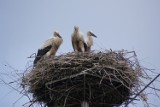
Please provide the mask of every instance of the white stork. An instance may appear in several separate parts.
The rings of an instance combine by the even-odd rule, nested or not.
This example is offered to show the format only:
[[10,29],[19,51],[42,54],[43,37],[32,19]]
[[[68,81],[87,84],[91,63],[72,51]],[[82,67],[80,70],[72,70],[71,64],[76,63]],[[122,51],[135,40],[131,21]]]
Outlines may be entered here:
[[87,49],[87,45],[84,39],[82,32],[79,32],[79,27],[78,26],[74,26],[74,31],[71,36],[72,41],[72,45],[75,52],[85,52]]
[[97,36],[93,33],[90,31],[88,31],[87,34],[88,39],[87,42],[87,51],[90,51],[91,49],[92,44],[93,46],[93,40],[92,36],[97,38]]
[[61,44],[62,44],[63,40],[61,36],[60,36],[58,32],[54,32],[54,36],[51,38],[45,41],[41,47],[41,48],[38,49],[37,55],[34,61],[34,65],[37,64],[38,61],[43,57],[44,58],[51,57],[53,55],[54,57],[56,53]]

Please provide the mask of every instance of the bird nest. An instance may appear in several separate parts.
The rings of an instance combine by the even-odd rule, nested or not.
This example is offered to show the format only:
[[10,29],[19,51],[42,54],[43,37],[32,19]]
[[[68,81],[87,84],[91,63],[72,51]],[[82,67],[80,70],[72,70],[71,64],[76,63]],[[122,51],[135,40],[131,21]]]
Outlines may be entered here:
[[49,107],[80,107],[82,101],[87,101],[91,107],[109,107],[118,106],[127,103],[131,98],[131,96],[135,94],[135,90],[137,90],[139,86],[139,78],[142,74],[142,71],[137,60],[136,56],[134,52],[120,51],[113,51],[109,50],[111,51],[97,52],[93,51],[88,53],[78,53],[80,54],[73,53],[69,53],[52,58],[45,59],[38,62],[36,66],[32,69],[25,73],[22,79],[22,85],[25,90],[33,95],[33,101],[41,103]]

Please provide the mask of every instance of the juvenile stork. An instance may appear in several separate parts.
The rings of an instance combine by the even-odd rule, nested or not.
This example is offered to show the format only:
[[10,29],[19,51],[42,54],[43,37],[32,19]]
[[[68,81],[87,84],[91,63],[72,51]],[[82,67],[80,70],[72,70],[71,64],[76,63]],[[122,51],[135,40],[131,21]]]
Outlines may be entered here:
[[90,31],[88,31],[87,34],[88,39],[87,42],[87,51],[90,51],[91,49],[92,44],[93,46],[93,40],[92,36],[97,38],[97,36],[93,33]]
[[54,32],[54,36],[51,38],[45,41],[41,47],[41,48],[38,49],[37,55],[34,61],[34,65],[38,64],[37,63],[42,57],[45,58],[53,56],[55,56],[56,53],[61,44],[62,44],[63,40],[61,36],[60,36],[58,32]]
[[87,45],[84,39],[82,32],[79,32],[79,27],[78,26],[74,26],[74,30],[71,36],[72,41],[72,45],[75,52],[83,52],[87,51]]

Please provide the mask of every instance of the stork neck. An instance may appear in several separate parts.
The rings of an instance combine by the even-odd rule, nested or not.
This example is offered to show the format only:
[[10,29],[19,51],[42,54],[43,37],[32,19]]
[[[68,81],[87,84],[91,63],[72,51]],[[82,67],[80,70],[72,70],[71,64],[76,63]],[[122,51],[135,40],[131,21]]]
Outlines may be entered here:
[[93,40],[92,36],[88,35],[88,39],[87,43],[89,47],[93,45]]

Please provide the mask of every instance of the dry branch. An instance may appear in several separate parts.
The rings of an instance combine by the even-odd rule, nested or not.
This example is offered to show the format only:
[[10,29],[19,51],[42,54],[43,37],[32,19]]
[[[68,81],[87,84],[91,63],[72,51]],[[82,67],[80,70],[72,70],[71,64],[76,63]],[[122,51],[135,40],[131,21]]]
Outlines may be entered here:
[[[95,52],[93,51],[89,53],[81,53],[77,54],[73,53],[68,53],[64,55],[58,56],[53,59],[46,59],[39,62],[36,67],[32,69],[25,73],[22,79],[22,85],[24,89],[29,93],[33,94],[33,100],[44,104],[48,106],[48,107],[59,106],[71,107],[80,106],[80,102],[85,100],[88,101],[91,107],[94,105],[94,107],[109,107],[118,106],[122,104],[126,104],[131,100],[131,96],[135,95],[140,89],[140,82],[139,78],[143,76],[143,70],[139,64],[136,55],[134,51],[130,52],[125,51],[115,51]],[[137,99],[132,99],[135,100]]]

